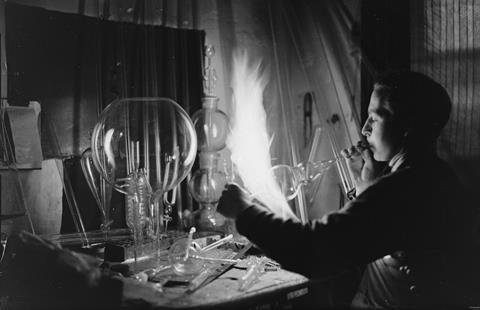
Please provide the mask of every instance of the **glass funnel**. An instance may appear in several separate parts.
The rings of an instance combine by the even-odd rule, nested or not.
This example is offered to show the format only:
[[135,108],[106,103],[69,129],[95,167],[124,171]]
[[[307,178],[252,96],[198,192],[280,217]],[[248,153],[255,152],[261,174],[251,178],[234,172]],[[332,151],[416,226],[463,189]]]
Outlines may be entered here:
[[100,229],[105,233],[106,237],[111,225],[113,221],[110,217],[110,212],[109,208],[112,192],[112,186],[106,182],[105,178],[101,178],[98,172],[95,168],[93,163],[92,154],[91,148],[87,148],[82,154],[80,161],[83,174],[86,180],[90,190],[94,198],[100,212],[101,218],[101,224]]

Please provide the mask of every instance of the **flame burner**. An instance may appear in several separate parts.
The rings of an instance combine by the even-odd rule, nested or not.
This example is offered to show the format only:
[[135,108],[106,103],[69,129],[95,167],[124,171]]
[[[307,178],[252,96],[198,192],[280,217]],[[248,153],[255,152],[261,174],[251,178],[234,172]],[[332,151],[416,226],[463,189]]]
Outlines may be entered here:
[[232,78],[233,98],[233,116],[231,120],[231,130],[227,140],[227,146],[231,153],[231,159],[234,164],[246,190],[252,193],[255,198],[267,206],[274,212],[285,218],[296,218],[280,189],[272,171],[270,151],[271,139],[268,134],[266,114],[263,105],[263,92],[267,82],[266,77],[260,73],[261,62],[250,62],[248,55],[245,51],[237,51],[233,58],[233,74]]

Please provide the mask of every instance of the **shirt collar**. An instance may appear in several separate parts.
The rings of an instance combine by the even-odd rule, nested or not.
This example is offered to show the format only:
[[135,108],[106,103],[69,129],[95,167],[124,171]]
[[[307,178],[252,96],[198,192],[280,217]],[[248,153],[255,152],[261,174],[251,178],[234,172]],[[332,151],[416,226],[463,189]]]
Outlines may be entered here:
[[390,167],[390,171],[393,172],[394,172],[405,162],[406,158],[406,152],[403,150],[402,150],[399,152],[389,161],[388,166]]

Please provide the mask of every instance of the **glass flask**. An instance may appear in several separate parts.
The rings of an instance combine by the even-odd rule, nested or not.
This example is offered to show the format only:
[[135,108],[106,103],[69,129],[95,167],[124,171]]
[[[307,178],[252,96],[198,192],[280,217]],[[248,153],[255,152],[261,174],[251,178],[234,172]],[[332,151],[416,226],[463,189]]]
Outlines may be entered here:
[[193,274],[197,274],[204,268],[216,270],[211,264],[221,264],[226,263],[230,264],[237,263],[239,260],[226,258],[216,257],[216,255],[211,256],[210,253],[216,248],[224,244],[233,239],[233,235],[229,235],[208,245],[201,247],[195,242],[193,240],[193,234],[196,230],[196,228],[192,227],[188,236],[189,237],[176,240],[169,249],[168,256],[168,260],[175,273],[179,275]]
[[228,127],[229,121],[227,115],[222,111],[218,109],[218,104],[219,98],[214,96],[207,96],[202,98],[202,108],[193,115],[192,119],[197,136],[198,142],[198,150],[201,152],[216,152],[221,150],[225,147],[225,143],[228,132]]
[[336,164],[340,160],[344,157],[336,157],[336,158],[314,162],[301,163],[295,166],[291,166],[283,164],[272,167],[272,171],[276,180],[280,187],[281,191],[287,200],[290,200],[296,197],[301,187],[315,180],[328,170],[332,166]]
[[183,238],[176,241],[172,245],[169,249],[168,255],[168,259],[169,263],[173,268],[174,272],[179,275],[199,273],[205,264],[203,260],[199,259],[194,256],[200,248],[186,238]]
[[162,198],[164,193],[171,190],[186,177],[191,169],[195,159],[197,148],[197,140],[193,124],[188,115],[180,105],[168,98],[128,98],[115,101],[105,108],[93,130],[92,141],[92,154],[93,162],[100,175],[118,191],[127,195],[126,212],[128,226],[135,227],[134,236],[140,236],[136,230],[140,231],[144,228],[142,214],[148,217],[153,226],[146,235],[155,236],[158,244],[164,225],[164,214]]
[[189,190],[193,198],[199,203],[200,208],[192,214],[195,225],[199,230],[207,231],[216,230],[225,223],[225,218],[216,212],[217,204],[221,196],[227,182],[227,178],[225,173],[218,169],[219,153],[200,153],[200,169],[195,172],[189,182]]

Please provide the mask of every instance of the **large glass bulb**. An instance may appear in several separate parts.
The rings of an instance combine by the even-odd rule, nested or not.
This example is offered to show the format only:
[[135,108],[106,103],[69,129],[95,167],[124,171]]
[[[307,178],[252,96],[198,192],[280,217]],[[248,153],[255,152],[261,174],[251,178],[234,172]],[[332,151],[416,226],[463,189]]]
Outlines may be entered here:
[[128,179],[132,172],[143,168],[154,195],[157,195],[172,189],[185,178],[191,169],[195,159],[197,148],[197,140],[193,125],[187,113],[173,100],[166,98],[131,98],[113,101],[102,113],[98,122],[94,128],[92,139],[92,153],[95,166],[104,178],[118,190],[127,194]]
[[215,152],[219,151],[225,147],[225,143],[228,132],[228,118],[225,113],[218,109],[218,104],[219,98],[214,96],[207,96],[202,98],[202,109],[196,112],[192,117],[198,140],[198,148],[200,152]]
[[127,226],[132,229],[136,254],[138,245],[146,239],[155,239],[157,254],[160,248],[160,235],[164,229],[168,218],[164,212],[162,197],[164,193],[171,190],[187,176],[195,160],[197,148],[197,141],[193,124],[184,109],[173,100],[166,98],[128,98],[115,101],[105,108],[93,130],[92,141],[92,156],[94,164],[101,176],[117,190],[128,196],[125,208]]

